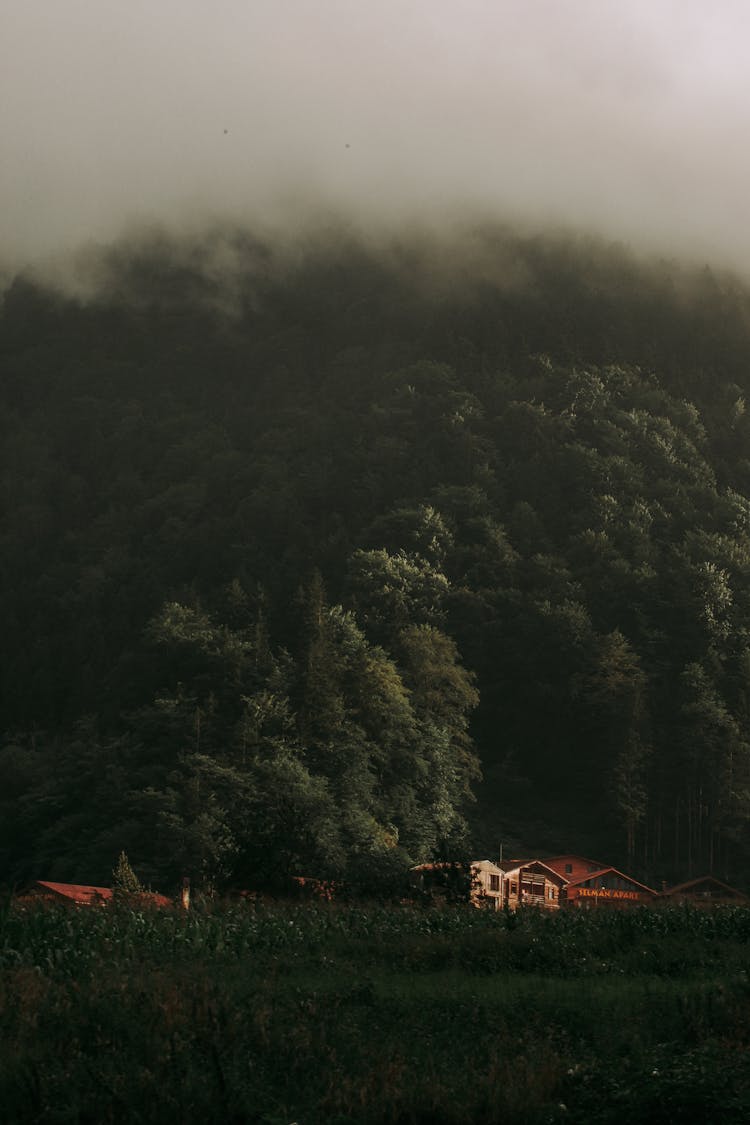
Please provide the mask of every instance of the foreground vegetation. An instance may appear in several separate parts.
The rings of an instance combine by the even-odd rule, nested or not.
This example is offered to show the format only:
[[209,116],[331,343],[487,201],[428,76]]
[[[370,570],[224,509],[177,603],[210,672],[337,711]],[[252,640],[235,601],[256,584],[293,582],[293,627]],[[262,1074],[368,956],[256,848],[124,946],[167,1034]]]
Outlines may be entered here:
[[73,911],[42,906],[13,908],[5,915],[0,942],[0,1098],[6,1122],[299,1122],[580,1122],[741,1122],[750,1115],[750,984],[747,974],[750,910],[727,907],[708,912],[688,909],[499,914],[468,910],[345,905],[305,906],[255,903],[189,913],[139,911],[125,907]]

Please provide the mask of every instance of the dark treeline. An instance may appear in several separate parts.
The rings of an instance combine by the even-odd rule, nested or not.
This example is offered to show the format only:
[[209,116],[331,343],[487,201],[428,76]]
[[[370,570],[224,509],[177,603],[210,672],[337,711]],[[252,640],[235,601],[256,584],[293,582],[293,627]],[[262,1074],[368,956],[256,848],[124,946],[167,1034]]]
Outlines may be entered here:
[[708,871],[740,881],[750,850],[750,426],[744,406],[750,378],[750,293],[731,277],[664,264],[642,266],[620,249],[562,239],[521,239],[493,229],[441,246],[407,240],[376,250],[341,236],[281,252],[241,234],[214,236],[190,247],[162,242],[102,258],[97,296],[76,300],[19,276],[5,294],[0,325],[1,618],[0,870],[10,882],[39,877],[105,881],[123,847],[142,877],[165,885],[183,873],[215,885],[257,885],[295,873],[343,876],[370,886],[416,860],[469,853],[584,850],[658,883]]

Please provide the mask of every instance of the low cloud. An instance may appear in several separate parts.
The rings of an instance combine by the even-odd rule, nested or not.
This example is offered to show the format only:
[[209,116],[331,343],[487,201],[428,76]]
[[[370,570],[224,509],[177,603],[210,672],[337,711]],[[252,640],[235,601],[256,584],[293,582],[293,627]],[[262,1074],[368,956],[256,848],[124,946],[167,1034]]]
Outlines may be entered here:
[[158,223],[180,234],[227,221],[288,230],[334,215],[367,232],[414,221],[437,228],[454,219],[497,218],[516,224],[564,225],[628,242],[637,250],[695,257],[750,273],[750,228],[744,215],[750,190],[750,99],[747,94],[750,14],[742,0],[706,4],[699,0],[619,3],[609,0],[391,0],[221,0],[211,5],[195,0],[65,0],[8,0],[0,49],[0,259],[13,269]]

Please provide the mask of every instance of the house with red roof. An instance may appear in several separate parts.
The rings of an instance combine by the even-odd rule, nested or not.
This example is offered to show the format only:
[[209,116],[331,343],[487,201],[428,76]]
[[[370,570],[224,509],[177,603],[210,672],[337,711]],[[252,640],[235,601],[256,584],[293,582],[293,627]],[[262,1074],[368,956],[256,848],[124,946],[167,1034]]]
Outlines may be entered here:
[[677,903],[686,902],[700,906],[710,906],[721,904],[747,905],[749,900],[747,895],[710,875],[705,875],[666,889],[658,896],[661,901]]
[[111,888],[98,886],[61,883],[41,880],[35,882],[29,890],[27,897],[46,899],[50,901],[65,902],[76,905],[105,905],[113,900],[113,892]]
[[566,879],[566,881],[574,881],[607,867],[605,863],[575,854],[565,854],[556,856],[544,858],[544,863]]
[[[61,902],[79,906],[105,906],[114,902],[113,888],[89,885],[70,884],[39,880],[35,882],[23,898]],[[132,897],[141,905],[162,908],[172,906],[172,901],[166,896],[153,892],[144,892]]]
[[565,897],[567,904],[578,907],[604,905],[610,907],[623,907],[641,904],[652,904],[658,895],[656,891],[611,866],[606,866],[595,872],[587,872],[582,878],[570,880],[565,887]]

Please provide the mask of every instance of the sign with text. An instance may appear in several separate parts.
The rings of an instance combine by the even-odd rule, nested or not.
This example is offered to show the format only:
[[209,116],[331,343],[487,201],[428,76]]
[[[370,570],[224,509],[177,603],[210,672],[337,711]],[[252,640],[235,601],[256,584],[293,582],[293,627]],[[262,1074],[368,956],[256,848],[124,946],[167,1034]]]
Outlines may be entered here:
[[639,901],[643,896],[640,892],[632,890],[627,890],[600,888],[577,888],[577,897],[585,897]]

